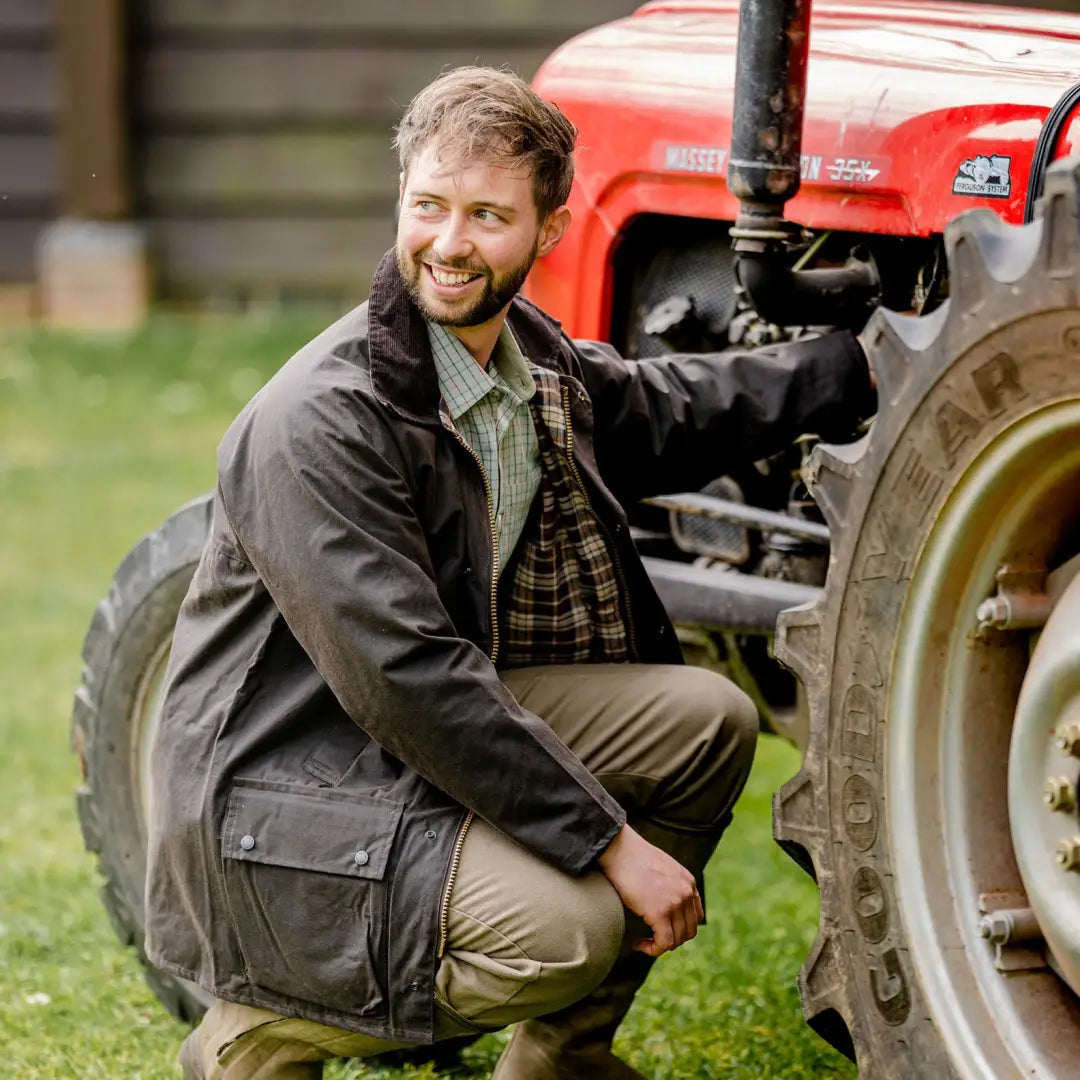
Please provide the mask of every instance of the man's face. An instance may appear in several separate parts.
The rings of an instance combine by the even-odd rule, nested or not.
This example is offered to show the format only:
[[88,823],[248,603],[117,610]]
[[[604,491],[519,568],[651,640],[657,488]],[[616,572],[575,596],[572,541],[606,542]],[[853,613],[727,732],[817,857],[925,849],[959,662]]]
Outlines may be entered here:
[[538,220],[530,169],[483,162],[452,163],[440,161],[437,144],[429,144],[413,162],[401,185],[401,210],[397,235],[397,256],[401,274],[412,298],[427,319],[453,327],[474,327],[488,322],[502,313],[522,286],[535,258],[553,249],[569,220],[569,211],[556,211],[543,223]]

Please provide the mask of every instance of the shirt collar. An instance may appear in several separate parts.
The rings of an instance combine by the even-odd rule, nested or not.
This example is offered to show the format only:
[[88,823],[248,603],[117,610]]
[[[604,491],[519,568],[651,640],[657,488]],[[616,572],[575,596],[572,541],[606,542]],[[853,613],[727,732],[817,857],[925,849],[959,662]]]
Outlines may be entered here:
[[429,320],[426,324],[441,392],[450,416],[456,420],[495,389],[507,390],[524,404],[536,393],[535,382],[513,334],[504,322],[487,371],[480,366],[457,337],[444,326]]
[[506,387],[523,403],[529,401],[536,392],[536,385],[528,364],[509,326],[504,321],[493,357],[496,369]]
[[[338,346],[344,357],[352,350],[359,350],[369,362],[373,394],[379,402],[407,420],[423,424],[438,424],[441,394],[425,320],[420,310],[412,301],[401,275],[395,248],[390,248],[375,270],[368,301],[360,308],[366,323],[366,334],[361,331],[355,338]],[[507,321],[531,366],[558,372],[575,368],[570,341],[561,333],[561,324],[519,294],[511,303]]]

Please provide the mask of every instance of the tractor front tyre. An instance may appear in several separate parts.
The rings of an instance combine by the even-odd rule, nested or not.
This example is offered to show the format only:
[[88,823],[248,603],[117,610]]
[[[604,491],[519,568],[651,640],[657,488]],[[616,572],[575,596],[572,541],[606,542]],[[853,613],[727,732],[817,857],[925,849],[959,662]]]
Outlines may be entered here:
[[110,591],[95,612],[83,646],[83,679],[75,696],[72,741],[82,769],[82,783],[76,798],[86,849],[96,854],[104,880],[103,901],[120,942],[135,948],[150,987],[174,1017],[192,1023],[203,1014],[211,999],[195,985],[165,974],[148,963],[144,951],[144,889],[150,792],[149,754],[160,711],[165,672],[176,618],[209,532],[212,499],[207,495],[188,503],[137,544],[118,567]]
[[820,930],[798,980],[805,1017],[815,1030],[858,1062],[862,1080],[1074,1078],[1080,1051],[1080,831],[1068,795],[1075,795],[1080,764],[1060,739],[1070,715],[1080,722],[1080,592],[1066,588],[1080,544],[1080,169],[1075,160],[1051,169],[1038,220],[1026,227],[1009,227],[988,210],[963,214],[946,231],[952,299],[922,319],[879,311],[863,336],[878,382],[880,411],[869,433],[856,445],[816,448],[806,476],[835,537],[825,590],[817,604],[781,615],[775,652],[804,681],[811,711],[811,737],[802,769],[774,798],[776,840],[819,882]]

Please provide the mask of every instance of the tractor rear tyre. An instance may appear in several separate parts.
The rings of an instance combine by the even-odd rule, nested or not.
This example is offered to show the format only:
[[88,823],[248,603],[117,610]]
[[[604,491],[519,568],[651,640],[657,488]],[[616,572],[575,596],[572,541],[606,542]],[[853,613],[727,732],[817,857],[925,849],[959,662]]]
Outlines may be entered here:
[[[805,1016],[819,1033],[858,1062],[862,1080],[1074,1078],[1080,1058],[1080,1013],[1075,962],[1080,919],[1060,928],[1059,914],[1080,905],[1080,876],[1055,849],[1080,832],[1074,815],[1044,805],[1043,778],[1077,784],[1080,763],[1057,745],[1069,701],[1080,701],[1080,593],[1061,593],[1033,658],[1035,617],[999,629],[987,624],[985,601],[1007,587],[1049,606],[1043,571],[1062,567],[1080,548],[1080,166],[1075,159],[1051,169],[1038,220],[1026,227],[1007,227],[989,210],[962,215],[946,231],[952,299],[923,319],[879,312],[863,335],[878,381],[880,412],[867,436],[852,446],[816,448],[807,479],[835,537],[824,595],[815,605],[781,615],[776,652],[804,681],[813,720],[804,767],[774,798],[776,840],[819,882],[820,930],[798,980]],[[987,915],[1003,909],[1033,912],[1036,928],[1024,943],[987,941]],[[1041,692],[1037,739],[1018,738],[1025,707]],[[1048,674],[1039,650],[1052,635],[1070,660]]]
[[144,954],[144,889],[149,798],[149,751],[159,716],[165,672],[176,618],[209,532],[212,499],[208,494],[182,507],[134,547],[118,568],[109,593],[96,610],[83,645],[83,679],[75,697],[72,740],[82,766],[83,782],[76,797],[85,846],[96,855],[104,878],[103,901],[120,941],[135,948],[150,987],[175,1018],[194,1023],[209,1004],[210,998],[194,984],[169,976],[150,965]]

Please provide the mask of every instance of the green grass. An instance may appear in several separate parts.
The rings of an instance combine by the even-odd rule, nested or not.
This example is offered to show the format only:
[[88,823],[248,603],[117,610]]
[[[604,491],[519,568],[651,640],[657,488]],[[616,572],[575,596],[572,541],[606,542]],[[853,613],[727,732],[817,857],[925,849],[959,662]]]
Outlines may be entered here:
[[[143,332],[121,339],[87,339],[37,331],[0,337],[0,944],[0,1077],[153,1080],[179,1075],[173,1059],[184,1028],[169,1018],[147,990],[132,953],[118,946],[97,896],[99,885],[92,858],[83,852],[72,800],[79,772],[67,745],[71,697],[80,676],[80,647],[90,616],[126,549],[182,502],[212,485],[215,444],[232,416],[261,381],[321,325],[311,318],[156,320]],[[814,886],[771,843],[769,824],[770,793],[798,767],[795,754],[774,740],[764,740],[736,821],[709,869],[709,924],[695,942],[660,962],[619,1037],[619,1049],[635,1066],[658,1080],[682,1078],[854,1077],[854,1069],[804,1027],[793,982],[817,924]],[[327,1070],[328,1078],[430,1076],[430,1070],[397,1071],[358,1063],[339,1063]],[[485,1075],[498,1053],[501,1037],[492,1035],[466,1052],[475,1077]]]

